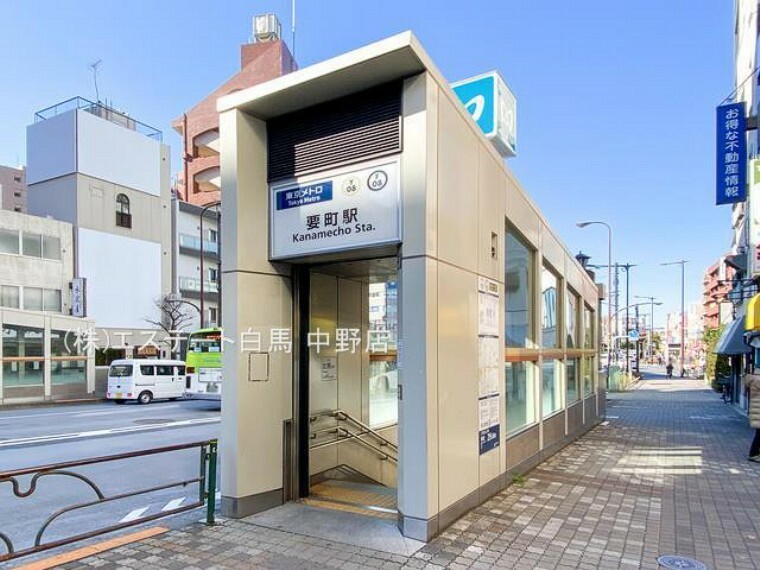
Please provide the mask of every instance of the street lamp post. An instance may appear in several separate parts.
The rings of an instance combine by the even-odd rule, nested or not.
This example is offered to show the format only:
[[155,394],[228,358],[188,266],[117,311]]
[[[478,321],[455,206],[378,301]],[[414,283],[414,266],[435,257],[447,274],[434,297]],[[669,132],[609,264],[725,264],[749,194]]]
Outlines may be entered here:
[[[206,213],[210,208],[221,206],[221,201],[215,201],[203,207],[201,211],[200,218],[200,287],[200,328],[205,328],[204,288],[204,246],[203,223],[204,217]],[[217,280],[219,279],[219,275],[217,275]]]
[[680,265],[681,269],[681,335],[680,358],[680,367],[681,373],[680,375],[683,379],[685,372],[685,364],[684,366],[685,358],[685,264],[689,261],[681,259],[683,260],[662,263],[659,265],[663,266]]
[[651,311],[650,332],[648,341],[648,351],[650,360],[653,361],[653,357],[654,355],[653,351],[654,347],[653,341],[654,331],[654,301],[656,297],[652,296],[641,296],[637,295],[633,298],[647,299],[650,301],[651,307]]
[[607,331],[608,341],[607,343],[609,355],[612,347],[611,344],[613,338],[612,331],[612,247],[612,228],[608,223],[601,221],[585,221],[583,222],[577,222],[576,226],[580,228],[584,228],[590,225],[602,225],[606,227],[608,232],[608,276],[607,285],[609,290],[607,292],[608,318],[608,326]]
[[[636,266],[635,264],[625,263],[627,264],[618,264],[619,267],[625,270],[626,274],[626,305],[625,309],[626,313],[625,320],[626,324],[625,331],[625,337],[628,337],[630,325],[630,319],[629,310],[632,305],[630,305],[630,269]],[[629,373],[630,359],[630,344],[629,340],[626,340],[626,354],[625,371]]]

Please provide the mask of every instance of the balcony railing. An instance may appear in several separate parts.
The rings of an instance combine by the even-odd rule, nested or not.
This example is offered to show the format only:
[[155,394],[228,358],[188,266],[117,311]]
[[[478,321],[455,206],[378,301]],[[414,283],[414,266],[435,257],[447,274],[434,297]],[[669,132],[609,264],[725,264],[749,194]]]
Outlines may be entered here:
[[[201,240],[197,236],[193,236],[186,234],[179,234],[179,246],[197,251],[200,251],[200,246]],[[214,253],[218,253],[218,242],[207,240],[203,240],[203,248],[204,252]]]
[[[200,279],[189,277],[179,277],[179,287],[181,291],[187,291],[200,292]],[[217,282],[213,281],[207,280],[204,283],[204,293],[217,293],[218,291]]]
[[81,109],[99,117],[126,128],[137,132],[158,141],[162,141],[162,131],[136,120],[124,113],[116,110],[101,103],[96,103],[80,97],[75,97],[42,110],[35,113],[35,123],[46,120],[60,114],[76,109]]

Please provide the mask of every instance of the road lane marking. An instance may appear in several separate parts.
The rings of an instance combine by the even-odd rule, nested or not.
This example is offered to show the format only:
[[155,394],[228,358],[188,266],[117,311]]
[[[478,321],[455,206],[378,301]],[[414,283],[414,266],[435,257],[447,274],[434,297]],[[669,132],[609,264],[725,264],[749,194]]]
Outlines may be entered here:
[[158,404],[154,404],[149,410],[142,406],[138,406],[125,408],[114,408],[113,410],[105,411],[95,410],[97,411],[83,411],[79,410],[69,411],[54,411],[47,413],[33,413],[11,416],[7,416],[0,414],[0,420],[35,418],[64,415],[87,416],[114,414],[121,414],[145,412],[152,411],[157,408],[163,409],[183,407],[182,403],[163,404],[159,402]]
[[174,499],[168,502],[160,511],[164,512],[170,511],[176,509],[185,501],[185,497],[179,497],[181,498]]
[[125,516],[119,521],[120,523],[131,522],[138,519],[147,511],[148,511],[149,507],[143,507],[141,508],[135,509],[129,513]]
[[28,445],[34,445],[80,439],[149,431],[155,431],[167,428],[186,427],[219,423],[222,421],[220,417],[213,418],[201,418],[175,421],[170,423],[132,426],[102,430],[57,434],[24,438],[11,439],[0,442],[0,449],[12,447],[16,447]]

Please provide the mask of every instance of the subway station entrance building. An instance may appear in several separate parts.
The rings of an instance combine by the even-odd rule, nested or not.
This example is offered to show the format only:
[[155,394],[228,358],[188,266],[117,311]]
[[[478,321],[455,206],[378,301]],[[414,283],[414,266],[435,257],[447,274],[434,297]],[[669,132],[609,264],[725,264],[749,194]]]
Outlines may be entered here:
[[404,33],[220,99],[223,246],[224,333],[231,342],[223,354],[224,398],[222,413],[222,512],[240,518],[291,501],[397,520],[403,535],[425,541],[600,421],[605,412],[605,394],[597,375],[598,286],[565,248],[411,33]]

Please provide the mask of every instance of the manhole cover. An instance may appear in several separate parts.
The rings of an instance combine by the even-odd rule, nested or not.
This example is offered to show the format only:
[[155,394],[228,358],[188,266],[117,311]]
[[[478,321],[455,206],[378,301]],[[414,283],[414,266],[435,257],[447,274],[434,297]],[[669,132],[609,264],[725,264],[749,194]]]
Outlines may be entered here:
[[672,570],[707,570],[707,566],[703,563],[689,558],[678,556],[662,556],[657,559],[660,566]]
[[170,419],[149,418],[145,418],[147,419],[142,419],[134,420],[133,423],[139,425],[165,424],[174,421]]

